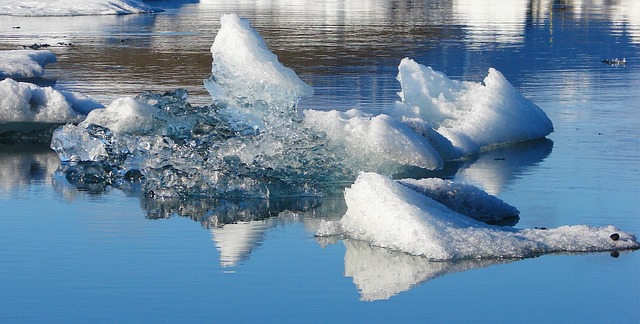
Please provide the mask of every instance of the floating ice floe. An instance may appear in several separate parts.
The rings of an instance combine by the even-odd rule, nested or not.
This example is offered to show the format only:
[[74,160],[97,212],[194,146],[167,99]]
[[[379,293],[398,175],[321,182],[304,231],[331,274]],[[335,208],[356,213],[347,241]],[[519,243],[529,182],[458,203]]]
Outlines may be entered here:
[[21,79],[30,78],[42,77],[45,70],[45,65],[56,62],[57,60],[55,54],[48,50],[10,50],[8,51],[0,51],[0,79],[5,78]]
[[102,107],[102,105],[81,94],[67,91],[59,91],[49,87],[40,87],[30,83],[22,82],[18,82],[12,79],[0,80],[0,123],[17,122],[64,123],[77,122],[84,118],[84,115],[94,109]]
[[161,9],[150,6],[139,0],[85,0],[81,1],[67,0],[29,1],[19,0],[3,0],[0,4],[0,15],[23,16],[69,16],[92,15],[112,15],[142,13],[146,13],[162,11]]
[[[421,125],[416,120],[424,122],[450,141],[462,156],[472,154],[487,146],[544,138],[553,131],[553,123],[542,110],[516,90],[504,77],[501,73],[492,68],[482,83],[466,82],[451,80],[444,74],[406,58],[401,61],[397,78],[403,88],[399,94],[401,99],[394,107],[387,110],[390,115],[409,121],[409,125]],[[418,129],[425,129],[424,124]]]
[[364,241],[374,246],[382,247],[409,254],[422,256],[434,261],[468,259],[519,258],[532,257],[547,253],[568,252],[587,252],[638,249],[640,244],[632,234],[620,231],[612,226],[600,227],[592,227],[584,225],[566,226],[550,229],[519,229],[488,225],[456,212],[421,193],[387,177],[373,173],[362,173],[351,187],[345,189],[345,198],[348,208],[347,212],[339,222],[325,222],[316,235],[342,235],[347,238]]

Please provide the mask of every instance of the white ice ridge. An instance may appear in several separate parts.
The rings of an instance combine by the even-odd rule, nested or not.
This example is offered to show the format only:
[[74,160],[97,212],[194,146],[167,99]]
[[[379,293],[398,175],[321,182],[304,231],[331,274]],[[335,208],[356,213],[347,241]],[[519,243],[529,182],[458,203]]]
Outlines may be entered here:
[[39,0],[3,0],[0,3],[0,15],[23,16],[69,16],[92,15],[112,15],[142,13],[157,12],[162,10],[148,5],[139,0],[84,0],[80,1],[72,0],[49,0],[45,1]]
[[585,225],[565,226],[551,229],[516,229],[485,224],[451,210],[438,202],[387,177],[373,173],[361,173],[353,185],[345,190],[345,198],[348,210],[338,224],[325,222],[317,232],[319,236],[339,234],[377,246],[414,255],[419,255],[435,261],[466,259],[523,258],[536,256],[547,253],[568,252],[587,252],[638,249],[640,244],[632,234],[620,231],[612,226],[600,227],[593,227]]
[[[387,110],[388,114],[406,121],[411,125],[420,125],[419,121],[424,122],[449,140],[462,156],[475,153],[488,146],[543,138],[553,131],[552,122],[540,108],[527,99],[510,84],[501,73],[492,68],[482,83],[466,82],[451,80],[444,74],[406,58],[400,61],[398,79],[403,89],[398,93],[401,99],[393,108]],[[424,124],[418,128],[424,130]]]
[[30,122],[63,123],[78,122],[93,109],[102,107],[102,105],[81,94],[73,92],[55,90],[50,87],[40,87],[30,83],[18,82],[12,79],[0,80],[0,122]]
[[29,78],[42,77],[45,70],[45,65],[56,62],[57,60],[55,54],[48,50],[10,50],[6,51],[0,51],[0,79],[5,78]]

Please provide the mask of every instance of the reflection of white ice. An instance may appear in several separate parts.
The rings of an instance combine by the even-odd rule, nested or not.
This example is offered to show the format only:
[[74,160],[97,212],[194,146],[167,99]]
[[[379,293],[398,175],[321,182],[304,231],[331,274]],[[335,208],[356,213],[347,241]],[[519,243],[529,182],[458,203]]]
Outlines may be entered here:
[[12,146],[0,146],[0,189],[7,190],[29,185],[34,182],[40,182],[50,186],[51,176],[55,171],[60,163],[60,161],[56,154],[51,150],[39,148],[33,148],[31,152],[29,148]]
[[[338,26],[336,24],[357,25],[354,23],[375,25],[380,23],[381,19],[387,19],[386,10],[390,7],[385,0],[359,0],[321,1],[307,0],[285,1],[277,1],[277,4],[270,0],[244,0],[228,1],[200,0],[202,6],[215,6],[215,9],[224,12],[239,12],[245,9],[251,9],[256,12],[262,12],[267,13],[268,19],[281,19],[289,21],[294,20],[300,23],[304,22],[313,24],[317,23],[332,26]],[[305,19],[301,19],[300,15],[303,15]],[[308,9],[313,7],[313,11]],[[285,14],[290,12],[292,15]]]
[[505,44],[511,44],[522,43],[527,12],[527,0],[512,0],[508,1],[494,0],[485,1],[465,0],[455,0],[453,3],[453,17],[461,24],[467,26],[467,30],[470,43],[477,43],[480,47],[482,43],[491,42],[497,42]]
[[456,179],[461,182],[473,184],[480,187],[492,195],[497,195],[503,191],[504,187],[520,174],[542,162],[551,152],[553,144],[550,140],[543,139],[535,141],[516,144],[497,148],[481,153],[476,160],[471,161],[460,168],[456,175]]
[[449,274],[489,266],[494,264],[511,262],[503,259],[485,260],[467,260],[455,262],[448,261],[442,262],[434,262],[422,257],[390,251],[386,249],[374,247],[362,241],[345,240],[346,251],[345,256],[345,276],[352,278],[361,295],[361,300],[368,301],[387,299],[401,292],[406,291],[419,284],[432,279]]
[[629,34],[633,43],[640,44],[640,7],[636,0],[621,0],[610,5],[610,18],[617,31],[622,30]]
[[237,263],[248,258],[251,252],[255,247],[260,245],[267,230],[273,226],[273,220],[260,220],[262,221],[240,222],[233,224],[227,224],[222,227],[216,227],[211,229],[212,239],[220,252],[220,256],[221,266],[226,267],[231,267],[237,265]]

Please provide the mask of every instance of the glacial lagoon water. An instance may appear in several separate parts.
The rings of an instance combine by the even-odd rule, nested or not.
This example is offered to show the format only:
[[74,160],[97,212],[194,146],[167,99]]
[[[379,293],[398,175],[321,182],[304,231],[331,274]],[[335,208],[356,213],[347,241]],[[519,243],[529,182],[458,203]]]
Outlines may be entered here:
[[[79,191],[56,172],[60,160],[46,146],[0,146],[0,319],[4,321],[127,321],[278,322],[416,322],[420,321],[571,322],[637,321],[640,317],[640,257],[638,252],[548,255],[532,259],[465,262],[433,262],[347,240],[313,238],[321,219],[339,220],[346,208],[340,197],[301,200],[157,201],[108,187],[103,191]],[[145,90],[166,91],[185,87],[196,104],[206,104],[209,97],[201,84],[211,67],[210,49],[221,13],[234,12],[248,18],[282,62],[315,88],[314,96],[300,103],[300,108],[379,111],[398,98],[397,65],[406,56],[459,80],[480,81],[490,66],[499,69],[514,86],[545,111],[556,129],[547,139],[490,150],[436,172],[438,176],[474,184],[521,210],[517,228],[550,227],[578,224],[615,226],[640,236],[640,114],[636,111],[640,93],[640,27],[629,0],[604,5],[578,2],[517,1],[495,6],[476,6],[473,1],[403,2],[326,0],[276,3],[256,1],[153,1],[168,11],[152,15],[46,18],[1,17],[0,49],[12,49],[35,43],[49,43],[59,62],[48,67],[42,83],[83,93],[107,104],[118,97],[134,95]],[[212,215],[239,221],[221,228],[210,221]],[[627,66],[609,66],[600,60],[619,57],[627,58]]]

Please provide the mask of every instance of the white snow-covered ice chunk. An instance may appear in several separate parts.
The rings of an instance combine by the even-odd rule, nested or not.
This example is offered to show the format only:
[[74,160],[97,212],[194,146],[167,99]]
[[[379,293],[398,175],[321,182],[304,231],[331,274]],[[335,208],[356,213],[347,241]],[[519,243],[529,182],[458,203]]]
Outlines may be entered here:
[[0,80],[0,122],[35,122],[58,123],[78,122],[84,118],[83,114],[97,108],[103,107],[102,105],[81,94],[64,91],[57,91],[50,87],[40,87],[30,83],[18,82],[12,79]]
[[347,159],[352,159],[364,169],[379,169],[391,165],[415,166],[431,170],[441,168],[443,163],[439,155],[426,139],[414,132],[405,125],[387,115],[372,116],[355,109],[347,111],[348,112],[304,110],[304,122],[318,132],[324,132],[331,141],[345,147]]
[[150,6],[139,0],[85,0],[81,1],[69,0],[49,0],[45,1],[37,0],[3,0],[0,4],[0,15],[23,16],[69,16],[92,15],[112,15],[142,13],[146,13],[162,11],[161,9]]
[[584,225],[566,226],[546,230],[536,229],[516,229],[485,224],[453,211],[432,199],[384,176],[373,173],[361,173],[353,185],[345,190],[345,199],[349,209],[340,221],[340,231],[345,237],[360,240],[373,245],[414,255],[420,255],[432,260],[477,259],[490,258],[521,258],[537,256],[545,253],[564,252],[587,252],[632,249],[640,249],[640,244],[632,234],[620,231],[612,226],[600,227],[592,227]]
[[454,182],[437,178],[417,179],[407,179],[399,180],[400,183],[446,206],[451,210],[488,224],[499,224],[507,220],[518,218],[519,212],[516,208],[508,204],[496,197],[475,186],[468,184]]
[[457,81],[451,80],[444,74],[405,58],[400,62],[398,78],[403,90],[398,93],[401,99],[387,113],[398,118],[406,117],[423,119],[437,131],[451,141],[463,156],[478,152],[481,148],[494,145],[530,140],[545,137],[553,131],[553,124],[543,111],[514,88],[499,71],[491,68],[482,83]]
[[15,79],[20,78],[29,78],[42,77],[45,70],[45,65],[56,62],[57,60],[55,54],[48,50],[12,50],[8,51],[0,51],[0,78],[11,78]]
[[235,102],[240,106],[250,105],[255,110],[269,110],[277,112],[292,112],[300,98],[312,95],[313,89],[299,78],[294,71],[282,65],[275,54],[270,52],[260,35],[252,28],[247,20],[241,19],[235,14],[225,14],[220,17],[221,27],[216,36],[211,49],[213,59],[212,68],[212,77],[205,81],[205,86],[212,96],[214,100],[225,99]]
[[96,109],[89,113],[84,121],[78,126],[86,128],[88,125],[93,124],[108,128],[116,133],[139,134],[149,134],[154,130],[165,126],[158,124],[154,118],[154,113],[155,109],[150,105],[133,99],[129,97],[125,97],[114,100],[108,107],[101,109]]
[[83,128],[71,124],[67,124],[56,129],[53,134],[50,147],[57,153],[61,161],[100,161],[106,158],[108,155],[103,143],[98,139],[90,136],[88,132]]

